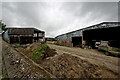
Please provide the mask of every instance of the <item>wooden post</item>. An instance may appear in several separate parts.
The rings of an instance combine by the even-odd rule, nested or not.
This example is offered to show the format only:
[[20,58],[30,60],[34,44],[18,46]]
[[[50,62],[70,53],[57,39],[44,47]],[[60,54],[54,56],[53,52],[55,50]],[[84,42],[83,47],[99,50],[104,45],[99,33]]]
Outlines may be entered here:
[[18,35],[19,43],[20,44],[21,44],[21,40],[20,37],[22,36]]
[[37,32],[37,42],[39,42],[39,32]]
[[10,45],[10,36],[8,34],[8,42]]
[[82,49],[83,47],[83,30],[82,32]]

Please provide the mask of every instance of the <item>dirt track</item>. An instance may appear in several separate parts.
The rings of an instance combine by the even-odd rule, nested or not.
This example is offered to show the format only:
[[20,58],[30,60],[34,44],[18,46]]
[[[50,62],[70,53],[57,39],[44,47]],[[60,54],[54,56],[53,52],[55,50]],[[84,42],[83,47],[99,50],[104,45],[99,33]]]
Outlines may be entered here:
[[93,64],[95,64],[99,66],[105,67],[113,72],[118,74],[119,73],[120,73],[120,72],[119,72],[118,72],[120,68],[119,69],[118,63],[120,60],[120,58],[115,57],[111,56],[107,56],[102,53],[104,52],[100,52],[96,50],[90,49],[92,50],[88,49],[90,50],[86,50],[79,48],[73,48],[61,46],[50,44],[48,44],[51,48],[56,49],[58,54],[65,53],[69,53],[73,55],[75,55],[83,59],[84,60],[86,60]]

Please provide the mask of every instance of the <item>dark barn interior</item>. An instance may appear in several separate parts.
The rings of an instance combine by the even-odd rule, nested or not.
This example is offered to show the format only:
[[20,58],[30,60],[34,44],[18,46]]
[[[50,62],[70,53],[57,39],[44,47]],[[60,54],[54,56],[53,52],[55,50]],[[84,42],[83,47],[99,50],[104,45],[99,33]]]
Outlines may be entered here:
[[17,36],[12,36],[11,34],[10,39],[10,44],[17,43],[19,43],[19,37]]
[[20,44],[32,43],[33,41],[33,36],[20,36]]
[[74,47],[81,47],[82,45],[82,37],[72,37],[73,48]]
[[33,28],[9,28],[8,30],[8,34],[10,38],[10,44],[18,43],[23,44],[32,43],[33,42],[33,38],[34,30]]
[[119,47],[120,49],[120,36],[119,38],[120,31],[120,27],[119,26],[117,27],[111,27],[107,28],[95,29],[87,30],[83,32],[83,36],[84,40],[88,42],[90,46],[91,45],[93,48],[94,46],[96,41],[101,41],[101,40],[105,41],[109,41],[110,44],[109,45],[113,47]]

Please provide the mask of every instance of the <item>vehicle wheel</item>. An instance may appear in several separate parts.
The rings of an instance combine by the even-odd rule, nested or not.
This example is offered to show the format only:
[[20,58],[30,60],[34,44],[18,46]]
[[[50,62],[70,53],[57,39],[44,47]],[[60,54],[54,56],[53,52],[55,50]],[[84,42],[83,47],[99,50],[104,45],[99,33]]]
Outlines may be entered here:
[[111,55],[107,52],[105,52],[105,55],[108,55],[106,56]]

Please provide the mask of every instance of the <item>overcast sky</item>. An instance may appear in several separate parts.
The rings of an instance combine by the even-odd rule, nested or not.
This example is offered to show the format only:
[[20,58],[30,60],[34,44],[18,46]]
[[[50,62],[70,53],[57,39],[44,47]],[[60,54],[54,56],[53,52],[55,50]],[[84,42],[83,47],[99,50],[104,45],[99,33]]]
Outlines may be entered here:
[[[103,22],[107,21],[118,21],[118,3],[116,2],[3,2],[2,5],[2,18],[3,22],[5,22],[7,26],[33,26],[45,31],[46,32],[46,36],[53,37],[57,36],[58,35],[72,31],[86,27]],[[1,12],[0,14],[1,16]]]

